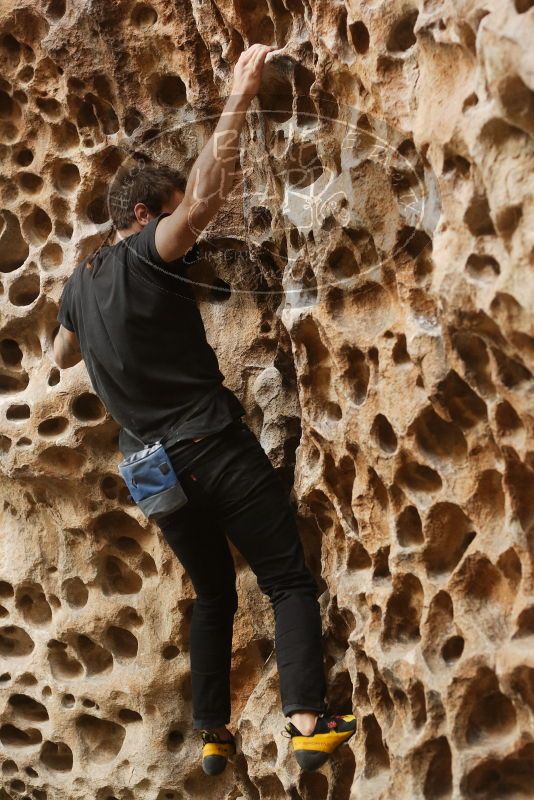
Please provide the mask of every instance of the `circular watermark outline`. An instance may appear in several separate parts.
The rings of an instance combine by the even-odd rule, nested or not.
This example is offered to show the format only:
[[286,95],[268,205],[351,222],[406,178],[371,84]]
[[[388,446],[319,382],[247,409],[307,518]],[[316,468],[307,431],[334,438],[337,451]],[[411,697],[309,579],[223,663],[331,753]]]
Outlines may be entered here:
[[[280,283],[295,282],[295,286],[284,285],[280,288],[231,288],[231,293],[259,295],[286,295],[311,293],[317,298],[319,291],[334,286],[351,291],[405,249],[418,233],[424,232],[429,239],[439,221],[441,205],[437,178],[425,157],[418,153],[409,133],[397,130],[390,123],[354,106],[336,104],[336,116],[298,110],[299,96],[309,101],[307,96],[294,94],[291,114],[278,108],[251,107],[245,112],[250,131],[254,127],[254,116],[259,124],[263,121],[262,136],[255,136],[255,147],[264,146],[263,156],[269,164],[271,183],[278,190],[269,195],[266,187],[261,191],[242,192],[243,208],[268,210],[270,228],[266,229],[266,240],[270,241],[281,232],[286,236],[286,248],[292,231],[296,230],[299,238],[318,232],[322,253],[329,252],[325,239],[335,242],[342,228],[368,235],[377,256],[373,234],[350,205],[349,195],[358,189],[351,184],[349,169],[370,162],[380,167],[398,201],[399,218],[406,221],[402,227],[412,231],[410,235],[363,270],[357,269],[353,275],[337,278],[333,275],[321,283],[317,282],[315,271],[309,261],[300,279],[291,273],[303,258],[302,252],[283,256],[271,247],[263,249],[270,259],[281,264]],[[217,123],[222,111],[172,123],[147,138],[145,126],[137,135],[133,134],[125,158],[110,181],[108,190],[116,174],[127,170],[128,159],[137,168],[141,163],[154,164],[154,156],[140,149],[151,150],[162,137],[175,137],[189,127]],[[316,145],[323,129],[330,135],[336,126],[345,128],[336,136],[340,146],[339,171],[323,165]],[[186,284],[229,295],[228,289],[165,270],[145,258],[152,267]],[[238,167],[239,180],[233,183],[229,196],[235,197],[236,190],[254,170],[256,162],[246,163],[242,156],[247,144],[240,144],[237,164],[248,169],[247,173]],[[285,151],[281,157],[268,151],[267,134],[284,131]],[[206,256],[192,258],[199,245],[205,243],[210,247],[210,239],[191,226],[198,240],[183,257],[189,267]],[[244,231],[240,230],[213,234],[216,240],[226,239],[242,240]],[[294,224],[299,203],[301,211],[310,211],[311,221],[305,225]],[[258,262],[263,244],[252,241],[251,263]],[[270,205],[280,206],[280,181],[284,186],[282,206],[273,218]],[[297,285],[310,271],[314,279],[309,286]],[[414,261],[424,251],[427,241],[419,253],[409,252]],[[404,184],[400,193],[395,190],[395,179]],[[245,250],[232,251],[238,258]],[[326,220],[335,221],[325,230]],[[301,180],[295,180],[295,172],[302,175]],[[106,205],[109,211],[109,190]],[[122,240],[128,246],[128,236]],[[280,168],[277,174],[272,167]],[[278,119],[284,113],[285,119]]]

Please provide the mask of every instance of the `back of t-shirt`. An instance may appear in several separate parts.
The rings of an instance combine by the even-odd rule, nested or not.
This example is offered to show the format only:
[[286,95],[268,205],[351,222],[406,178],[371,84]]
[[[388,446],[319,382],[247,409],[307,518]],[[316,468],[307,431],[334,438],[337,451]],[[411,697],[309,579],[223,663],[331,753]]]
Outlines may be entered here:
[[[155,229],[164,214],[160,214],[140,231],[111,246],[103,247],[97,255],[78,264],[64,287],[58,317],[62,325],[76,333],[82,355],[94,389],[114,419],[146,441],[153,441],[163,434],[171,424],[194,412],[184,424],[182,436],[187,439],[215,432],[246,411],[238,399],[223,383],[224,378],[215,353],[207,341],[203,323],[188,276],[188,255],[172,263],[166,263],[160,258],[155,245]],[[215,384],[220,384],[221,391],[213,395]]]

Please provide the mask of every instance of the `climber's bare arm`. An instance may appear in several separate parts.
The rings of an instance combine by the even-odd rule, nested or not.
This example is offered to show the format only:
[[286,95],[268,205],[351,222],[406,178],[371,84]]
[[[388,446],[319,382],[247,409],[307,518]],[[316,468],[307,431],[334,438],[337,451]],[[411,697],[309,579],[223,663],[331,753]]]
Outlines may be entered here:
[[78,340],[75,334],[63,326],[61,324],[54,339],[53,345],[54,359],[57,366],[61,369],[72,367],[82,359]]
[[225,201],[234,183],[236,164],[239,151],[239,140],[247,109],[259,89],[264,62],[268,52],[276,48],[255,43],[241,54],[234,69],[232,90],[214,132],[202,150],[192,167],[182,201],[173,213],[161,220],[156,229],[155,242],[158,253],[164,261],[172,261],[185,254]]

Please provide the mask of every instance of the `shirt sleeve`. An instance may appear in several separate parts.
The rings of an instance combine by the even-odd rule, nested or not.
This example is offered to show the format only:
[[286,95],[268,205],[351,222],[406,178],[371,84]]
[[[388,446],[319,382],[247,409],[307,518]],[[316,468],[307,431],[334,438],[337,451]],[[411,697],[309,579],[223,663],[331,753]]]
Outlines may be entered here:
[[63,288],[62,294],[60,300],[60,304],[58,312],[57,319],[65,328],[74,333],[76,333],[72,315],[72,276],[70,276]]
[[156,228],[159,222],[163,217],[168,216],[168,212],[164,212],[159,215],[148,223],[140,232],[129,237],[128,244],[129,257],[137,262],[141,261],[144,270],[153,265],[170,273],[184,275],[188,269],[198,258],[198,246],[194,245],[180,258],[171,262],[167,262],[163,260],[156,249],[155,240],[155,236]]

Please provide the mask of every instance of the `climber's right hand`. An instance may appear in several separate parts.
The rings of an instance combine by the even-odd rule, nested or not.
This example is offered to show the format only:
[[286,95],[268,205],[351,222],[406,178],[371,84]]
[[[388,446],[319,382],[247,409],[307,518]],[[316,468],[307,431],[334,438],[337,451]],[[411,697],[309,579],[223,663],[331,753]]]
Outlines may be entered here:
[[240,95],[252,97],[256,95],[260,87],[263,68],[266,56],[271,51],[277,49],[275,46],[269,46],[257,43],[251,46],[242,52],[234,68],[234,72],[232,88],[232,95]]

